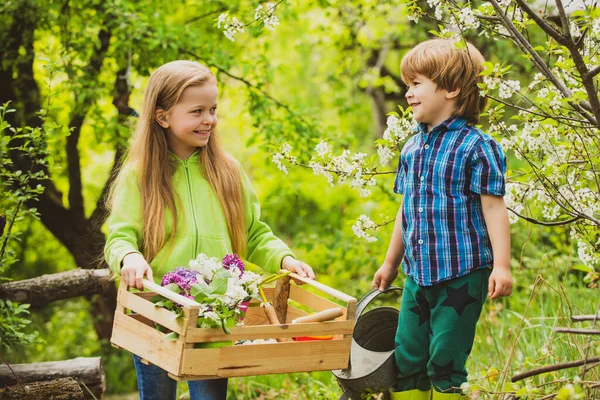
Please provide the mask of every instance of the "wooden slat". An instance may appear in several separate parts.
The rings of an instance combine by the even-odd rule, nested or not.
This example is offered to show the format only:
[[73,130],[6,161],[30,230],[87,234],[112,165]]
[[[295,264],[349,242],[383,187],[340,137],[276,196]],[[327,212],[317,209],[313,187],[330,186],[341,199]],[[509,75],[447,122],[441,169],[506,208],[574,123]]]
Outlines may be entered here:
[[157,307],[152,303],[130,292],[122,292],[119,301],[122,306],[144,316],[149,319],[160,324],[167,328],[180,334],[184,332],[184,328],[187,321],[185,318],[176,318],[177,315],[161,307]]
[[245,326],[258,325],[267,325],[268,321],[266,315],[261,307],[249,307],[246,313],[246,315],[243,321]]
[[310,315],[308,313],[294,306],[290,305],[288,305],[288,311],[286,320],[291,321],[299,317]]
[[331,308],[335,308],[340,307],[340,305],[322,297],[316,294],[310,292],[300,287],[296,286],[291,286],[290,297],[291,299],[309,307],[316,311],[320,311]]
[[312,279],[304,278],[294,273],[290,273],[289,276],[294,279],[301,281],[314,287],[331,296],[343,301],[347,303],[352,301],[356,301],[355,298],[337,290],[329,287],[323,284]]
[[[184,365],[183,374],[176,378],[186,380],[190,379],[245,376],[340,369],[345,369],[348,365],[351,339],[341,340],[275,343],[224,347],[217,349],[184,349]],[[215,365],[219,366],[215,373]],[[219,356],[214,355],[218,352]]]
[[161,368],[174,374],[179,374],[180,372],[178,368],[183,350],[179,342],[168,341],[164,340],[164,334],[127,315],[117,312],[115,314],[115,327],[111,339],[111,343],[137,355],[153,364],[157,365]]
[[351,334],[354,326],[354,321],[328,321],[326,322],[320,322],[296,324],[246,326],[230,328],[231,334],[226,334],[220,329],[202,329],[196,328],[188,330],[186,337],[186,342],[211,342],[233,340],[247,340],[277,338],[287,337],[310,336],[336,335]]

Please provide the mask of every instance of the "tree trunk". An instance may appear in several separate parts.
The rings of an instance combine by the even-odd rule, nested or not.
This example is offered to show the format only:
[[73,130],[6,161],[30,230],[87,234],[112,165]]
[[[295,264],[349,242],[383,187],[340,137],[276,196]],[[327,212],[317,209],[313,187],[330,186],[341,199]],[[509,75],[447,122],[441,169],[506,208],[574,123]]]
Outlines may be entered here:
[[0,284],[0,298],[4,299],[8,299],[15,302],[31,304],[34,307],[44,306],[55,301],[74,297],[105,293],[113,283],[110,280],[111,274],[108,269],[87,270],[79,269],[53,274],[44,275],[30,279]]
[[[100,356],[90,358],[78,358],[70,360],[51,362],[45,362],[29,364],[18,364],[10,365],[22,385],[32,382],[50,381],[62,378],[73,378],[79,383],[86,399],[94,399],[87,389],[97,398],[101,399],[106,389],[105,376]],[[0,367],[0,387],[16,385],[17,381],[14,375],[5,364]]]
[[57,400],[83,400],[86,398],[82,389],[74,378],[62,378],[56,380],[40,382],[36,382],[11,386],[4,389],[0,389],[0,400],[46,400],[50,399]]
[[[40,11],[35,1],[26,0],[19,3],[10,16],[13,21],[9,24],[0,26],[0,57],[4,62],[0,64],[0,105],[7,101],[12,101],[11,107],[17,109],[16,113],[7,114],[6,119],[13,127],[38,126],[42,123],[36,113],[42,108],[40,93],[33,71],[35,33]],[[77,266],[86,269],[105,267],[101,262],[105,236],[100,229],[105,217],[102,209],[94,213],[93,219],[86,219],[81,212],[81,208],[73,210],[66,208],[62,201],[63,196],[54,184],[49,170],[45,167],[41,167],[28,157],[28,153],[18,149],[22,139],[14,137],[12,145],[17,148],[9,153],[15,168],[24,171],[42,169],[49,178],[42,180],[29,182],[34,187],[40,184],[46,189],[39,199],[26,205],[37,208],[42,222],[45,226],[69,251],[73,256]],[[90,308],[98,338],[107,344],[112,332],[112,324],[116,302],[116,288],[109,284],[106,291],[90,299]],[[89,65],[84,69],[93,81],[100,72],[103,60],[110,42],[111,32],[104,28],[99,32],[100,49],[90,58]],[[79,156],[78,152],[69,151],[69,177],[78,176],[79,171],[71,171],[80,164],[72,159]],[[82,109],[76,110],[76,114],[85,116],[85,107],[90,107],[95,99],[89,98],[87,104],[81,104]],[[70,189],[69,198],[76,198],[70,193],[81,188],[76,178],[74,182],[70,180]],[[75,139],[70,138],[70,150],[77,146]],[[83,119],[75,118],[75,122]],[[24,49],[25,55],[20,54]],[[74,126],[75,130],[81,126]]]

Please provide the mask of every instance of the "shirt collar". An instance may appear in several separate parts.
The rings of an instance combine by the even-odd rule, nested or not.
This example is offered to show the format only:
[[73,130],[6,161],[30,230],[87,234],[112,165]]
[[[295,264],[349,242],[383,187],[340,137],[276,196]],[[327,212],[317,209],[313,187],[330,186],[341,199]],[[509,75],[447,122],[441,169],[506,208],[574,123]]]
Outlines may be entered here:
[[467,125],[467,121],[463,118],[458,116],[452,116],[438,125],[433,128],[430,132],[427,132],[427,125],[423,123],[419,123],[415,129],[415,133],[420,133],[425,135],[439,133],[443,133],[447,131],[453,131],[462,129],[463,127]]

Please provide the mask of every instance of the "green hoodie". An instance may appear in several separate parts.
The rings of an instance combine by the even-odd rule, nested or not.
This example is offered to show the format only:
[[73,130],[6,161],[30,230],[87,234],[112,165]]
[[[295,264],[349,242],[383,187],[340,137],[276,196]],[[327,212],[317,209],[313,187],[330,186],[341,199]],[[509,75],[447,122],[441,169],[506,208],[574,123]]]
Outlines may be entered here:
[[[178,224],[176,237],[172,240],[172,217],[170,212],[165,212],[166,243],[156,256],[150,263],[154,274],[154,279],[158,282],[165,273],[181,266],[187,267],[190,260],[195,259],[200,252],[210,257],[221,258],[233,252],[223,211],[219,201],[209,183],[202,173],[199,163],[199,153],[195,152],[188,160],[182,160],[170,153],[170,158],[178,164],[173,177],[173,186],[179,198],[181,206],[177,211]],[[104,251],[106,260],[113,271],[120,274],[122,260],[128,253],[140,253],[142,238],[141,202],[138,175],[131,167],[123,171],[123,176],[116,189],[113,208],[107,223],[108,227],[108,236]],[[260,221],[260,205],[255,192],[246,174],[240,169],[242,179],[244,208],[248,231],[247,260],[269,271],[275,272],[280,269],[282,259],[286,256],[296,257],[284,242],[276,237],[265,223]]]

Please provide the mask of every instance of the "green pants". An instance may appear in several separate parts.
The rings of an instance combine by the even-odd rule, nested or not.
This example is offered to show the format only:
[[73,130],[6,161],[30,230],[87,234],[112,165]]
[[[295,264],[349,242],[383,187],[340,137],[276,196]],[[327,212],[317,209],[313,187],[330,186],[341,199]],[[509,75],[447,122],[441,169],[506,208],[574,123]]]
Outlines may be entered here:
[[488,292],[488,280],[491,270],[483,267],[464,276],[427,287],[419,287],[412,278],[407,277],[403,293],[398,326],[395,341],[395,357],[399,372],[395,390],[402,391],[417,389],[425,391],[433,387],[437,392],[459,393],[461,383],[466,382],[467,372],[465,365],[474,341],[476,325]]

